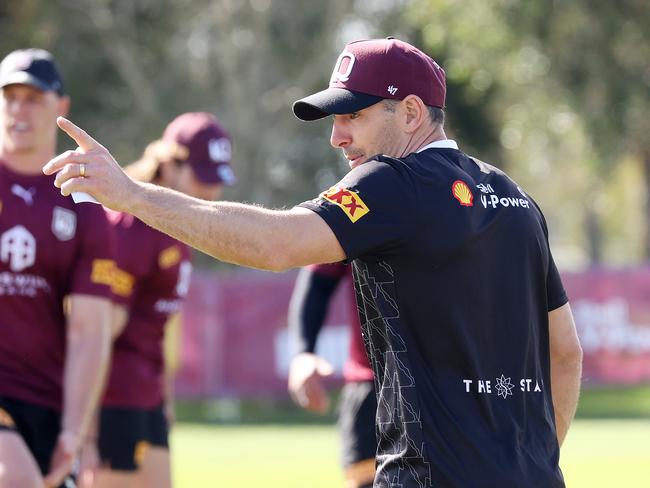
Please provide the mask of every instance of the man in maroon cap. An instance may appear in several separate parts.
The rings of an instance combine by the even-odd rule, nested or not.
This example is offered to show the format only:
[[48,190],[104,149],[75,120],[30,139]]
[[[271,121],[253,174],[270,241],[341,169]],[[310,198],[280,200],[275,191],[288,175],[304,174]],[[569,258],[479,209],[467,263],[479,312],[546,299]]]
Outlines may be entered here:
[[[462,152],[444,133],[445,72],[431,58],[410,44],[392,38],[348,43],[336,64],[328,89],[294,103],[294,114],[307,121],[333,114],[332,145],[342,150],[352,169],[339,183],[312,200],[288,210],[276,211],[234,203],[206,203],[130,180],[121,170],[108,151],[73,123],[61,118],[58,125],[79,143],[80,150],[60,155],[45,166],[45,173],[59,172],[55,182],[64,194],[85,190],[105,204],[137,215],[140,219],[224,261],[274,270],[317,263],[351,260],[365,344],[375,376],[378,403],[376,424],[378,446],[375,486],[430,487],[439,486],[564,487],[558,452],[575,412],[579,390],[582,354],[567,298],[550,251],[547,226],[541,211],[529,195],[502,171]],[[87,165],[81,178],[80,163]]]
[[[98,421],[96,438],[91,438],[88,448],[98,447],[100,465],[95,477],[84,468],[83,479],[87,486],[102,488],[117,488],[129,486],[164,488],[172,485],[168,436],[173,413],[173,368],[167,367],[163,352],[163,339],[178,330],[180,304],[188,290],[192,265],[190,247],[152,228],[130,214],[109,211],[109,219],[115,230],[117,243],[115,260],[117,267],[113,288],[117,319],[113,323],[114,344],[110,371]],[[235,179],[231,166],[231,138],[213,114],[193,112],[179,115],[167,127],[162,138],[149,144],[140,160],[126,167],[125,171],[138,180],[174,189],[195,197],[210,200],[218,198],[223,186],[234,185]]]
[[[70,101],[64,93],[62,79],[50,53],[39,49],[26,49],[11,52],[0,65],[0,310],[0,488],[58,486],[70,471],[99,395],[107,364],[110,340],[110,278],[114,248],[113,236],[104,212],[98,205],[76,204],[51,189],[52,179],[43,175],[39,167],[55,154],[57,134],[56,118],[67,113]],[[70,487],[74,481],[67,479],[65,486]]]

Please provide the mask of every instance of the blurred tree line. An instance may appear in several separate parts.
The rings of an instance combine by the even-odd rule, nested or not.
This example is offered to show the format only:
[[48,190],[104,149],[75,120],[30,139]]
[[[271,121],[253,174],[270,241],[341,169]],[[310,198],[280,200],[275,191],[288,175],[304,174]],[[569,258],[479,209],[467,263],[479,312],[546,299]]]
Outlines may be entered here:
[[509,171],[545,209],[557,260],[565,267],[604,263],[619,264],[638,263],[650,256],[650,120],[650,6],[646,0],[547,0],[538,3],[513,0],[462,1],[458,0],[331,0],[324,2],[277,0],[4,0],[0,6],[0,53],[35,45],[52,51],[63,70],[73,102],[71,116],[112,150],[123,164],[137,158],[147,142],[159,136],[169,119],[186,110],[205,110],[215,113],[234,136],[234,165],[241,184],[226,193],[226,198],[282,207],[310,198],[339,179],[348,165],[328,144],[330,121],[303,123],[291,116],[290,103],[304,95],[325,87],[338,52],[351,39],[394,35],[420,46],[445,67],[448,78],[448,135],[458,138],[463,150]]

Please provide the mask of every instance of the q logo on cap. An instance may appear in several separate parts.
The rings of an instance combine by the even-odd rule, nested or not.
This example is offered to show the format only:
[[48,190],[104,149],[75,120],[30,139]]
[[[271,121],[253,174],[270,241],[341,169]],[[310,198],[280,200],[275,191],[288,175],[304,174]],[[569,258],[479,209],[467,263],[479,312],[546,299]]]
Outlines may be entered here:
[[[332,76],[330,80],[330,85],[337,82],[344,82],[348,81],[353,67],[356,59],[353,53],[347,51],[343,51],[338,58],[333,70]],[[347,64],[343,63],[348,60]]]

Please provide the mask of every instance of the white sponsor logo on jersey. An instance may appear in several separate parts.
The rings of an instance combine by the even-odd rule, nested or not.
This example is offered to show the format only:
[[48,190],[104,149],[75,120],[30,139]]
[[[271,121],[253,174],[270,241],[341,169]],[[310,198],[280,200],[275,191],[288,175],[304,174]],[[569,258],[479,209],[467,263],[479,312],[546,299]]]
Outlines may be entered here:
[[176,287],[176,294],[180,297],[185,297],[189,290],[191,273],[192,271],[192,266],[191,262],[187,261],[183,261],[179,267],[179,272],[178,279]]
[[182,261],[179,266],[179,270],[177,283],[175,291],[179,298],[173,299],[159,299],[154,305],[154,310],[159,313],[171,314],[176,313],[180,309],[181,299],[186,296],[189,290],[192,265],[190,261]]
[[19,272],[34,264],[36,255],[36,241],[33,235],[22,225],[17,225],[4,232],[0,238],[0,260],[5,263],[9,263],[10,269],[15,272]]
[[179,311],[180,307],[180,299],[170,299],[172,300],[158,299],[154,305],[154,309],[157,313],[168,314],[173,314]]
[[493,381],[492,379],[462,379],[466,393],[491,394],[496,394],[504,399],[509,396],[513,396],[513,390],[518,390],[524,393],[538,393],[542,392],[543,385],[543,381],[530,378],[521,378],[518,382],[519,387],[517,389],[517,382],[513,383],[512,378],[502,374]]
[[22,199],[27,205],[31,206],[33,203],[34,196],[36,192],[36,189],[32,187],[26,189],[20,185],[14,183],[11,188],[12,194]]
[[55,206],[53,210],[53,213],[51,229],[55,236],[61,241],[66,241],[70,240],[75,236],[77,219],[75,212],[61,207]]
[[530,207],[530,203],[528,199],[522,198],[507,196],[509,197],[500,197],[495,194],[481,194],[480,200],[484,208],[491,208],[495,209],[499,207],[519,207],[529,209]]

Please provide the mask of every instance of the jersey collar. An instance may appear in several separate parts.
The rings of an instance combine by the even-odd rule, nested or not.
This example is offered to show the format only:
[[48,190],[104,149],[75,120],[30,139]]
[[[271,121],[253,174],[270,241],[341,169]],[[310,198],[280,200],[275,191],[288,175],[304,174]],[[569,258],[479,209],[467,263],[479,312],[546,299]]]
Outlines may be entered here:
[[417,150],[416,153],[419,153],[432,148],[449,148],[458,150],[458,146],[455,140],[448,139],[441,139],[443,140],[438,140],[430,143]]

